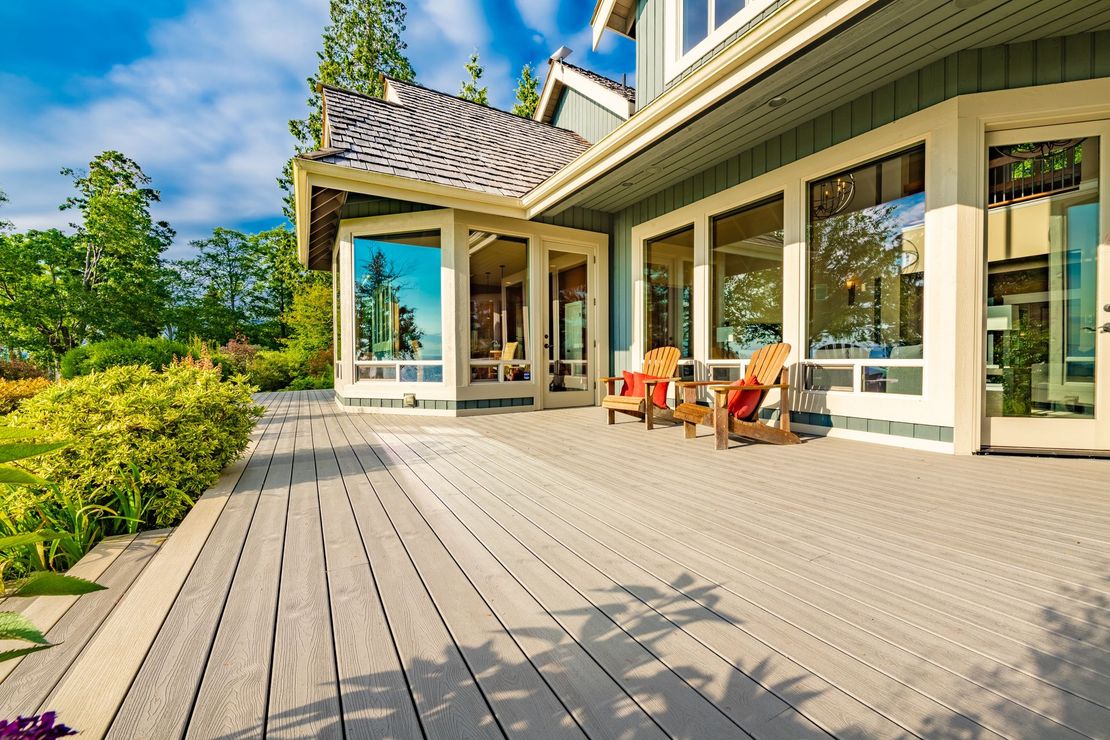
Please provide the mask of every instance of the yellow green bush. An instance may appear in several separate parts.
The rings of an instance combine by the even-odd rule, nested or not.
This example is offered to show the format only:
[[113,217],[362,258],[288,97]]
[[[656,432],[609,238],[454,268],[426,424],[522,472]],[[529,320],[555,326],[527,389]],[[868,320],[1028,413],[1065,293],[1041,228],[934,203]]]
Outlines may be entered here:
[[50,382],[44,378],[39,377],[16,380],[6,380],[0,379],[0,415],[10,414],[23,401],[33,397],[50,386]]

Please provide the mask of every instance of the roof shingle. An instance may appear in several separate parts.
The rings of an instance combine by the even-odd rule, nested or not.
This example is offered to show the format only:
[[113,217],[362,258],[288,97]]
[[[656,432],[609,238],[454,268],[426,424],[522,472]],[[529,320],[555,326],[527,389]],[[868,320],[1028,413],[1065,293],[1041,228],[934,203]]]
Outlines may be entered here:
[[571,162],[591,145],[575,133],[412,84],[389,80],[396,103],[325,85],[322,91],[326,113],[328,146],[333,150],[310,155],[318,161],[488,193],[520,197]]

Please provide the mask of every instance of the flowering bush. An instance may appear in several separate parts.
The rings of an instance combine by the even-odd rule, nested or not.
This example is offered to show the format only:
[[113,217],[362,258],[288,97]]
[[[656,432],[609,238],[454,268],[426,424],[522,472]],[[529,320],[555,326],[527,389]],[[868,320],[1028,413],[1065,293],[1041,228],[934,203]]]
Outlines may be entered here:
[[46,377],[45,371],[38,366],[30,362],[23,360],[11,360],[7,361],[0,361],[0,379],[7,380],[21,380],[33,378],[41,378]]
[[76,735],[75,731],[63,724],[57,723],[55,712],[47,712],[39,716],[23,717],[6,721],[0,720],[0,740],[45,740]]

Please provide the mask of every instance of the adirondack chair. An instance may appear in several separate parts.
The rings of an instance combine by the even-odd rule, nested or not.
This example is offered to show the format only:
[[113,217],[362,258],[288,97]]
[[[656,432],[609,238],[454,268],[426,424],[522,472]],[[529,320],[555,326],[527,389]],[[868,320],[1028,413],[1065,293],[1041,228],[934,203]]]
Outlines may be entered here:
[[[675,419],[683,422],[685,439],[695,439],[698,425],[713,427],[715,431],[716,450],[727,449],[729,434],[775,444],[798,444],[801,440],[790,431],[790,420],[788,372],[784,365],[791,349],[789,344],[779,343],[761,347],[751,358],[745,376],[745,385],[741,387],[723,384],[719,381],[682,382],[678,384],[682,391],[684,402],[677,407],[673,415]],[[729,393],[739,389],[761,392],[753,410],[742,419],[730,414],[727,404]],[[781,393],[779,427],[773,427],[760,420],[760,410],[770,389],[779,389]],[[712,394],[712,405],[708,407],[696,404],[697,390],[705,386]],[[776,379],[777,383],[766,382]]]
[[[652,429],[655,421],[660,420],[673,421],[673,408],[658,408],[651,400],[658,384],[664,382],[677,383],[680,379],[675,376],[680,353],[677,347],[667,346],[653,349],[645,354],[642,372],[655,379],[645,380],[645,390],[643,396],[621,395],[616,390],[616,383],[625,381],[623,377],[607,377],[599,379],[607,385],[607,394],[602,401],[602,405],[607,411],[607,422],[610,426],[615,423],[615,414],[619,412],[634,416],[644,421],[647,429]],[[677,404],[677,385],[675,396]]]

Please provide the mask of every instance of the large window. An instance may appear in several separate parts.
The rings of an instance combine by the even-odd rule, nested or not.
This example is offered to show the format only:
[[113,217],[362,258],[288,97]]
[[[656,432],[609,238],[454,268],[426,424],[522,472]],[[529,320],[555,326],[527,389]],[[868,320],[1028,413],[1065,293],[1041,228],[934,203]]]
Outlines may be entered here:
[[750,3],[745,0],[679,0],[681,9],[682,51],[684,55],[704,40],[713,32],[739,13]]
[[358,380],[385,380],[407,382],[443,382],[443,339],[441,293],[441,253],[439,231],[354,239],[355,356]]
[[528,240],[473,230],[469,235],[470,333],[470,376],[473,383],[527,381],[531,379],[530,364],[525,361],[530,350],[526,338],[528,319],[527,297],[528,291]]
[[[923,356],[925,149],[921,147],[809,184],[809,226],[808,357],[815,360],[859,359],[888,360],[884,363],[869,363],[860,380],[860,389],[866,392],[920,394],[921,376],[920,361]],[[890,371],[900,364],[908,366],[906,370]]]
[[711,285],[711,313],[710,360],[746,360],[760,346],[783,341],[782,299],[783,295],[783,228],[784,210],[782,196],[712,219]]
[[664,346],[674,346],[678,348],[683,359],[691,359],[693,354],[693,318],[694,228],[689,227],[646,241],[644,259],[645,303],[645,351]]

